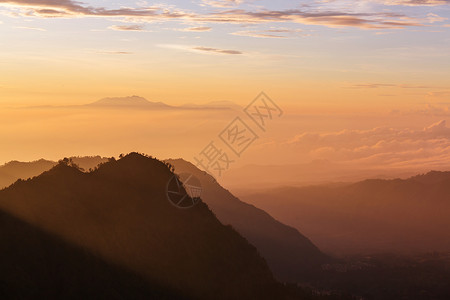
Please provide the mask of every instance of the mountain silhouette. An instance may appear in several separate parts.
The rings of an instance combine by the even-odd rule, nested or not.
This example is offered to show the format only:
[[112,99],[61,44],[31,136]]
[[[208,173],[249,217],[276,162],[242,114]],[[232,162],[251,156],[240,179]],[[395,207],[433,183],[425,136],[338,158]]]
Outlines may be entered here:
[[[175,166],[175,173],[189,173],[194,175],[200,180],[202,188],[202,200],[207,203],[216,216],[223,224],[230,225],[234,228],[251,243],[256,246],[260,253],[266,260],[274,274],[279,280],[286,281],[298,281],[309,277],[311,273],[317,271],[323,263],[329,262],[330,258],[324,254],[307,238],[296,229],[279,222],[264,211],[254,206],[241,201],[229,191],[225,189],[210,175],[188,162],[180,159],[166,161]],[[278,201],[275,197],[274,202]]]
[[[271,269],[279,280],[286,281],[295,281],[307,277],[324,263],[328,262],[329,258],[322,254],[311,242],[295,229],[276,220],[262,210],[241,201],[223,188],[208,175],[193,165],[183,160],[167,160],[176,166],[176,173],[189,172],[202,179],[203,191],[203,199],[222,223],[232,226],[255,246],[268,263]],[[15,176],[2,180],[3,169],[7,165],[0,167],[0,183],[8,182],[1,187],[9,185],[20,178],[24,179],[38,175],[58,163],[47,161],[47,169],[38,160],[37,162],[19,163],[25,167],[13,172]],[[86,170],[107,161],[107,158],[95,157],[76,157],[70,158],[79,166]],[[21,173],[22,169],[29,169],[30,171]]]
[[161,102],[153,102],[149,101],[145,98],[134,95],[129,97],[114,97],[104,98],[90,104],[88,106],[118,108],[135,108],[168,109],[173,107]]
[[[107,262],[136,274],[152,284],[173,291],[178,291],[188,298],[207,299],[282,299],[281,290],[264,260],[253,246],[229,226],[222,225],[203,201],[189,210],[178,209],[168,202],[166,190],[167,183],[174,175],[163,162],[133,152],[117,161],[112,160],[99,166],[96,170],[87,173],[61,162],[50,170],[32,179],[20,180],[0,192],[0,209],[6,214],[10,215],[75,247],[83,249]],[[60,276],[56,273],[48,276]],[[34,251],[32,246],[27,251]],[[27,268],[21,265],[16,268]]]
[[[38,175],[50,169],[55,166],[58,162],[42,159],[36,161],[30,162],[26,162],[12,161],[0,166],[0,189],[6,187],[10,185],[19,179],[27,179]],[[84,157],[73,157],[69,158],[77,165],[86,170],[92,169],[99,165],[99,164],[107,161],[107,159],[99,156],[88,156]]]
[[149,111],[156,110],[154,111],[165,110],[188,111],[193,111],[212,110],[216,111],[233,110],[240,110],[243,108],[230,101],[215,101],[204,104],[199,104],[189,103],[176,106],[174,105],[169,105],[160,101],[156,102],[147,100],[146,98],[135,95],[131,96],[121,97],[106,97],[91,103],[76,105],[38,105],[21,107],[20,109],[47,110],[68,109],[73,109],[80,110],[78,109],[89,110],[94,109],[97,113],[99,109],[120,110],[126,109],[129,110],[140,110]]
[[298,187],[279,187],[241,195],[243,199],[264,209],[280,220],[299,228],[320,247],[328,252],[339,254],[368,254],[380,252],[392,252],[412,254],[431,251],[450,251],[450,197],[450,172],[432,172],[404,179],[385,180],[373,179],[346,185]]

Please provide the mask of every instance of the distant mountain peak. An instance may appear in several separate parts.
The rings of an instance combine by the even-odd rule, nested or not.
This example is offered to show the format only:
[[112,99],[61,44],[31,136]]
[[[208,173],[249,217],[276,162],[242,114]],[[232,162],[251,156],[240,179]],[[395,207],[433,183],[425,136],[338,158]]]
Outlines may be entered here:
[[161,102],[152,102],[142,97],[135,95],[131,96],[125,97],[110,97],[104,98],[90,104],[90,106],[115,107],[138,107],[165,108],[169,108],[170,106]]

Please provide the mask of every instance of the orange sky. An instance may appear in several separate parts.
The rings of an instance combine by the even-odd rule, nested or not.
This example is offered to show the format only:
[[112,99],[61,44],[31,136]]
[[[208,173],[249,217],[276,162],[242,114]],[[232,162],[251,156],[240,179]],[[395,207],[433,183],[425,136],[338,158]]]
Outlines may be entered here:
[[450,138],[445,121],[449,119],[450,75],[449,4],[446,0],[420,1],[385,1],[381,0],[353,1],[309,1],[306,6],[293,1],[171,1],[159,3],[120,1],[111,5],[102,1],[0,0],[0,141],[0,162],[45,158],[54,159],[71,155],[114,155],[137,150],[162,157],[184,157],[190,160],[237,115],[243,115],[241,110],[222,113],[125,111],[92,111],[74,108],[30,109],[25,107],[39,105],[83,105],[105,97],[141,96],[151,101],[161,101],[170,105],[203,104],[213,101],[231,101],[245,107],[262,91],[267,92],[284,111],[283,118],[275,120],[271,126],[234,165],[302,163],[322,159],[349,164],[390,167],[407,164],[433,167],[447,164]]

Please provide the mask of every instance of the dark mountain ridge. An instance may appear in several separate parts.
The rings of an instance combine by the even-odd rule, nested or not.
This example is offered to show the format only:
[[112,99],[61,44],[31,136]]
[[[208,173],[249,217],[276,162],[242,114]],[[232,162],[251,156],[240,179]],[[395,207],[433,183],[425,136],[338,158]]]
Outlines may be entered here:
[[205,204],[201,203],[189,210],[181,210],[172,206],[166,198],[166,184],[173,174],[165,164],[155,159],[132,153],[117,161],[113,160],[101,165],[94,171],[85,173],[74,167],[61,163],[37,177],[27,180],[20,180],[0,192],[0,209],[76,247],[85,249],[106,261],[113,263],[167,289],[181,292],[188,297],[200,299],[276,299],[283,298],[281,291],[264,260],[259,255],[255,248],[229,226],[223,226]]
[[[242,235],[252,243],[266,260],[277,278],[283,281],[297,281],[309,277],[311,273],[317,271],[323,263],[328,263],[330,259],[323,254],[305,237],[295,229],[277,221],[268,214],[252,205],[246,204],[221,187],[217,182],[213,182],[213,178],[200,170],[193,165],[183,160],[169,160],[168,162],[175,164],[175,173],[189,172],[202,179],[203,189],[203,199],[213,211],[222,223],[231,225]],[[21,163],[36,172],[25,172],[22,176],[20,171],[16,172],[16,177],[8,179],[11,183],[18,178],[25,179],[39,174],[53,166],[57,162],[50,162],[47,168],[39,162]],[[107,158],[103,158],[98,157],[77,157],[71,158],[74,163],[87,170],[102,162],[106,162]],[[2,167],[0,167],[0,176],[2,173]]]

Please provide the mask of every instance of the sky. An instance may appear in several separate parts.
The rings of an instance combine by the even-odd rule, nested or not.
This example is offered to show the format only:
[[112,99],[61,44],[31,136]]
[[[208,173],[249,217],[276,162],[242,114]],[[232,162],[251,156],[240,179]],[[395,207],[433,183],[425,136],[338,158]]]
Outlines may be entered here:
[[[137,150],[163,158],[183,157],[191,161],[210,141],[217,140],[221,131],[237,116],[251,123],[242,111],[210,112],[87,111],[69,106],[87,104],[105,97],[123,97],[136,95],[171,105],[204,104],[213,101],[231,101],[245,108],[262,90],[266,92],[284,112],[282,118],[277,118],[266,132],[254,127],[259,139],[234,163],[236,167],[247,164],[303,164],[319,160],[386,169],[417,166],[416,171],[450,166],[450,75],[450,0],[369,0],[358,1],[336,0],[309,1],[207,0],[154,2],[138,1],[0,0],[0,163],[11,160],[56,159],[71,155],[116,155]],[[46,105],[61,106],[46,109]]]
[[0,0],[0,103],[67,103],[88,102],[107,96],[125,96],[135,94],[154,100],[175,104],[219,100],[230,100],[243,103],[264,89],[287,104],[335,106],[378,107],[392,104],[395,95],[395,105],[408,105],[412,103],[441,102],[449,98],[450,84],[448,73],[450,65],[450,2],[445,0],[291,1],[220,1],[206,0],[153,2],[137,1]]

